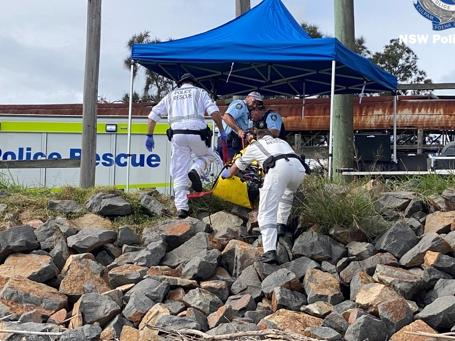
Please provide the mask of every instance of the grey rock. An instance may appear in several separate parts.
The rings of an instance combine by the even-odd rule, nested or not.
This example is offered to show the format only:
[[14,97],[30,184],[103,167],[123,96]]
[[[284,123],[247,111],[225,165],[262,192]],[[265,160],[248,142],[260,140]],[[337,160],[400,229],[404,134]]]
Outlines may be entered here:
[[186,317],[193,320],[194,321],[200,325],[202,331],[206,332],[209,328],[206,315],[197,309],[191,307],[187,309],[187,312]]
[[319,268],[320,266],[317,262],[307,257],[300,257],[298,258],[293,260],[287,263],[281,265],[282,268],[285,268],[295,273],[299,280],[301,280],[305,275],[308,270],[312,268]]
[[244,322],[236,321],[234,321],[230,323],[224,323],[208,331],[207,334],[212,335],[222,335],[240,332],[251,331],[255,331],[259,330],[259,328],[256,324]]
[[396,223],[379,238],[375,245],[378,250],[385,251],[390,253],[396,257],[400,258],[407,252],[417,244],[419,240],[414,232],[406,223],[400,221]]
[[336,265],[330,263],[326,261],[322,261],[321,264],[321,270],[324,272],[331,273],[329,274],[335,275],[335,277],[339,278],[338,275],[338,273]]
[[418,292],[424,288],[423,276],[423,272],[419,274],[420,273],[413,272],[403,269],[380,264],[376,268],[373,278],[378,282],[391,286],[399,293],[403,296],[408,299],[412,299]]
[[385,324],[388,330],[389,335],[392,335],[403,327],[413,322],[413,313],[408,304],[404,300],[400,299],[381,303],[378,307],[378,313],[379,317]]
[[199,256],[195,257],[188,262],[184,267],[182,271],[182,276],[189,279],[199,280],[206,280],[215,274],[216,269],[218,265],[218,260],[221,254],[219,250],[213,249],[215,250],[208,250],[204,256]]
[[[167,251],[173,250],[189,240],[193,237],[198,233],[203,232],[212,232],[207,224],[196,218],[188,217],[184,221],[180,220],[173,220],[167,221],[153,229],[160,232],[160,236],[166,243],[168,247]],[[150,233],[149,238],[152,238],[152,233]]]
[[86,208],[93,213],[98,214],[104,216],[124,216],[128,215],[132,213],[132,205],[120,196],[116,194],[112,193],[97,193],[89,199],[86,205]]
[[55,246],[57,241],[61,239],[66,240],[63,234],[56,224],[53,219],[50,219],[42,225],[36,229],[34,231],[37,240],[40,244],[40,249],[47,251],[52,250]]
[[6,211],[7,207],[7,205],[5,204],[0,204],[0,215],[1,215]]
[[331,328],[327,327],[309,327],[305,329],[305,333],[306,335],[310,335],[311,337],[316,338],[323,340],[334,341],[342,341],[343,339],[342,335],[341,335],[335,330]]
[[97,253],[96,254],[95,259],[96,261],[104,266],[108,266],[110,264],[115,261],[115,258],[110,255],[106,250],[102,250]]
[[200,284],[201,288],[207,290],[212,293],[219,297],[221,301],[225,302],[229,296],[229,286],[227,282],[220,280],[209,280],[211,281],[201,282]]
[[124,244],[122,247],[122,254],[130,252],[137,252],[142,250],[145,249],[144,247],[135,245],[130,245]]
[[34,310],[23,313],[20,317],[18,321],[20,323],[34,322],[35,323],[43,323],[46,316],[39,312],[38,310],[34,309]]
[[115,316],[120,313],[121,309],[115,301],[108,296],[94,293],[89,293],[81,296],[80,303],[80,311],[82,315],[84,323],[91,324],[97,322],[103,327]]
[[172,331],[186,329],[190,329],[201,330],[201,326],[197,322],[192,319],[186,317],[182,317],[167,315],[168,316],[163,316],[157,320],[156,325],[157,327],[165,330]]
[[64,266],[66,261],[70,255],[70,253],[64,237],[63,236],[56,239],[53,249],[51,250],[49,254],[52,258],[53,259],[53,263],[56,265],[59,270],[62,270]]
[[444,238],[448,243],[451,247],[454,252],[455,252],[455,231],[451,231],[453,232],[448,233]]
[[416,236],[420,236],[424,233],[424,229],[423,225],[418,219],[414,218],[407,218],[403,219],[403,222],[409,226],[416,235]]
[[253,265],[250,266],[243,270],[239,277],[234,282],[231,287],[231,292],[234,294],[238,294],[246,289],[250,287],[257,288],[262,291],[261,287],[261,282],[255,269]]
[[[60,327],[53,324],[47,323],[46,324],[42,323],[29,322],[25,323],[17,323],[9,322],[3,324],[2,328],[9,330],[27,331],[38,332],[62,332],[63,328]],[[25,341],[23,340],[32,341],[56,341],[61,339],[57,336],[47,336],[33,335],[29,335],[24,339],[24,335],[18,334],[2,334],[2,341]]]
[[408,205],[415,197],[415,193],[411,192],[383,192],[380,196],[377,201],[377,205],[380,210],[388,209],[393,210],[401,211],[405,209]]
[[440,252],[444,254],[452,251],[450,246],[442,237],[435,233],[425,233],[419,243],[402,256],[400,260],[400,264],[406,267],[410,267],[419,266],[424,262],[424,256],[427,251],[431,251]]
[[294,257],[305,256],[317,261],[329,261],[334,264],[346,254],[346,248],[342,244],[337,242],[328,236],[319,234],[312,231],[307,231],[300,235],[295,242],[292,251]]
[[376,341],[382,341],[387,340],[388,335],[386,326],[382,321],[370,315],[364,315],[359,318],[351,325],[348,328],[344,337],[346,341],[359,341],[363,340]]
[[331,328],[335,330],[342,335],[344,335],[349,325],[345,318],[339,313],[335,312],[331,312],[330,314],[326,316],[323,322],[323,326]]
[[282,288],[280,287],[297,290],[301,290],[301,286],[299,281],[297,277],[294,273],[287,269],[283,268],[276,271],[266,277],[262,283],[262,291],[266,294],[271,294],[275,288]]
[[357,304],[355,302],[348,300],[347,300],[333,306],[334,311],[340,314],[341,314],[350,309],[357,308]]
[[425,296],[424,301],[427,305],[433,302],[438,298],[446,296],[455,296],[455,279],[439,279],[434,286],[433,290],[429,291]]
[[123,226],[118,229],[118,234],[116,242],[117,245],[121,247],[125,245],[136,245],[140,243],[140,241],[139,237],[133,229],[128,226]]
[[316,269],[312,269],[305,277],[303,283],[304,288],[307,295],[307,300],[309,304],[314,303],[318,301],[322,301],[327,302],[333,305],[337,304],[344,301],[344,297],[341,291],[339,280],[334,276]]
[[279,237],[277,245],[277,249],[276,249],[278,261],[279,264],[283,264],[289,262],[292,258],[292,243],[288,242],[285,238],[286,237]]
[[343,257],[337,262],[336,267],[337,272],[339,273],[345,269],[351,262],[356,261],[356,258],[354,257]]
[[137,284],[125,294],[125,300],[128,301],[132,296],[144,297],[144,296],[157,303],[162,303],[170,288],[170,286],[168,283],[159,281],[151,278],[146,278]]
[[411,217],[415,215],[416,213],[420,212],[424,212],[427,210],[426,205],[422,199],[412,199],[406,208],[404,212],[404,216],[407,217]]
[[244,316],[247,311],[251,311],[256,309],[256,303],[251,295],[247,294],[246,295],[240,294],[238,295],[230,296],[225,303],[226,306],[231,306],[234,311],[236,315],[240,317]]
[[204,256],[209,248],[210,250],[210,245],[207,233],[200,232],[183,244],[175,249],[167,253],[161,263],[166,266],[175,267],[180,264],[185,263],[198,256]]
[[99,228],[89,227],[81,230],[76,234],[72,236],[67,238],[68,247],[69,247],[75,250],[79,253],[85,253],[90,252],[106,244],[111,243],[115,240],[117,235],[115,231]]
[[127,319],[135,324],[137,324],[141,321],[143,317],[156,303],[152,300],[146,296],[136,295],[132,295],[129,299],[127,303],[122,312],[123,316]]
[[0,262],[3,263],[7,256],[13,253],[28,252],[38,249],[40,245],[34,233],[34,229],[30,226],[26,225],[16,226],[0,232]]
[[153,227],[145,228],[142,232],[141,241],[144,246],[148,245],[149,243],[154,242],[161,241],[162,239],[161,231],[154,226]]
[[414,317],[417,319],[421,319],[437,330],[442,329],[450,329],[453,325],[453,321],[455,321],[455,296],[445,296],[437,298],[433,303],[428,305],[419,313]]
[[397,260],[392,254],[388,253],[381,253],[373,256],[362,261],[357,261],[351,262],[342,272],[341,270],[340,276],[341,280],[345,283],[350,283],[350,282],[355,274],[362,271],[367,273],[372,276],[378,264],[391,265],[398,265]]
[[369,283],[373,283],[375,282],[373,278],[364,272],[357,272],[353,277],[351,281],[349,286],[350,288],[350,300],[355,301],[356,296],[360,289],[363,285]]
[[126,269],[119,272],[118,269],[123,269],[125,268],[115,268],[108,272],[108,276],[109,286],[112,288],[116,288],[122,285],[129,284],[135,284],[143,280],[147,272],[147,267],[139,267],[135,266],[134,268],[130,269]]
[[447,209],[447,210],[452,211],[450,210],[455,210],[455,188],[449,188],[445,190],[444,190],[441,196],[444,198]]
[[97,324],[92,325],[88,324],[83,326],[82,326],[75,329],[66,331],[60,339],[60,341],[64,340],[65,341],[94,341],[99,340],[100,335],[102,331],[100,326]]
[[165,242],[161,241],[152,242],[148,244],[146,248],[137,252],[134,258],[133,262],[138,265],[148,267],[159,265],[161,261],[166,255],[166,250],[167,246]]
[[283,267],[279,265],[273,264],[269,264],[258,261],[257,261],[253,263],[253,265],[261,281],[262,281],[269,275]]
[[172,289],[178,288],[191,289],[198,287],[198,285],[197,281],[182,278],[178,277],[168,276],[164,276],[158,275],[160,276],[151,276],[150,278],[160,282],[164,283],[170,287]]
[[169,210],[155,198],[145,193],[141,195],[140,200],[140,204],[146,213],[150,215],[151,216],[161,216],[169,214]]
[[423,278],[422,278],[424,282],[425,288],[430,288],[434,287],[434,286],[438,280],[443,279],[452,279],[452,276],[442,271],[436,269],[432,267],[428,267],[430,268],[425,268],[423,272]]
[[240,235],[240,228],[243,224],[243,219],[242,219],[236,215],[224,211],[220,211],[213,214],[203,219],[203,223],[210,224],[213,229],[214,237],[225,242],[226,245],[228,241],[232,239],[239,239]]
[[284,288],[278,287],[273,290],[274,303],[275,301],[277,310],[282,308],[295,311],[299,311],[301,306],[308,303],[307,302],[306,296],[302,293]]
[[83,209],[76,201],[72,200],[49,200],[48,203],[48,209],[66,214],[74,213],[78,213],[82,211]]
[[432,265],[432,267],[449,274],[453,276],[455,276],[455,258],[445,255],[439,255],[436,260]]
[[79,229],[77,228],[70,222],[66,219],[61,217],[58,217],[54,219],[50,218],[44,225],[50,225],[59,229],[63,235],[67,238],[79,232]]
[[376,250],[374,246],[370,243],[353,241],[346,245],[348,251],[348,255],[351,256],[355,257],[359,260],[363,260],[372,256],[376,253]]
[[172,316],[173,315],[177,315],[181,312],[185,310],[185,306],[182,302],[178,301],[170,300],[166,300],[164,303],[165,305],[169,310]]
[[253,311],[247,311],[245,314],[245,318],[246,318],[252,321],[252,323],[257,324],[264,318],[267,316],[272,314],[272,311],[270,310],[255,310]]
[[216,311],[220,307],[223,305],[223,302],[215,295],[204,289],[197,288],[189,291],[183,298],[183,302],[189,306],[200,310],[207,315],[212,313]]

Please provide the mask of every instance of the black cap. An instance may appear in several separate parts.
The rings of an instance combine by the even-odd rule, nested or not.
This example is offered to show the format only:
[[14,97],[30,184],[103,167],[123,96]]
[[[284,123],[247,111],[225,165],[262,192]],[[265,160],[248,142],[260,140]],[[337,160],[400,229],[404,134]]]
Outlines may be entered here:
[[177,82],[177,85],[180,86],[184,83],[190,82],[191,83],[195,84],[197,82],[193,75],[189,73],[184,73]]

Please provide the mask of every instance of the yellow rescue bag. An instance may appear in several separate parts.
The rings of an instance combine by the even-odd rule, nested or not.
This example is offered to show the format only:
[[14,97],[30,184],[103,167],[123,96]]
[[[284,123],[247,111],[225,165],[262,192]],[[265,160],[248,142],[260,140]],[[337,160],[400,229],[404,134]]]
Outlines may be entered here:
[[230,178],[224,179],[220,176],[219,176],[214,185],[212,189],[212,193],[214,196],[231,203],[245,208],[252,209],[252,205],[249,198],[248,193],[248,187],[247,183],[236,176]]

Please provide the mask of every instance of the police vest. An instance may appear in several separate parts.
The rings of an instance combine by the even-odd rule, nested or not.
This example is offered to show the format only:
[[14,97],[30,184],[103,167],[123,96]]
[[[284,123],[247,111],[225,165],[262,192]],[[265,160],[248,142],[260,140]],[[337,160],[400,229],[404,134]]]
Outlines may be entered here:
[[[264,115],[262,119],[258,121],[254,122],[254,127],[258,129],[268,129],[266,121],[268,117],[269,114],[273,112],[272,110],[268,110]],[[285,139],[287,134],[286,130],[285,129],[284,122],[282,122],[279,135],[278,137],[281,139]]]

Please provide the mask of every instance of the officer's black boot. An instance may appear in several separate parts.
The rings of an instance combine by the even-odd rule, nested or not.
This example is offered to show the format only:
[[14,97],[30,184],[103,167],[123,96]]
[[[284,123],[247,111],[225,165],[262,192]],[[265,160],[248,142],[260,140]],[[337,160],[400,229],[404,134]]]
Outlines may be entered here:
[[188,176],[192,184],[192,189],[197,192],[202,192],[202,183],[199,175],[196,170],[192,169],[188,174]]
[[273,264],[278,264],[278,259],[277,254],[275,250],[271,250],[273,251],[268,251],[263,254],[260,258],[260,260],[262,263]]
[[288,230],[287,225],[283,224],[277,224],[277,233],[279,237],[284,236],[287,231]]
[[178,218],[183,219],[187,218],[189,216],[189,212],[186,210],[185,210],[181,209],[183,210],[178,210],[177,213]]

